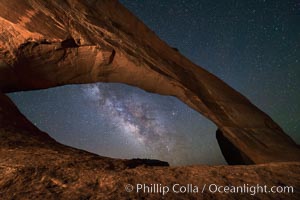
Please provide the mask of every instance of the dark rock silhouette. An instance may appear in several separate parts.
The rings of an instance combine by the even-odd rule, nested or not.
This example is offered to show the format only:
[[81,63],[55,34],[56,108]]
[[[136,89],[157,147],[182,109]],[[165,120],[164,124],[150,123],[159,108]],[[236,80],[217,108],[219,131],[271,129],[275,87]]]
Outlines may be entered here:
[[73,38],[69,38],[65,40],[64,39],[61,43],[61,46],[64,48],[76,48],[80,47],[78,46]]
[[149,159],[133,159],[126,161],[126,165],[130,168],[135,168],[135,167],[143,165],[148,166],[160,166],[165,167],[169,166],[169,163],[164,161]]
[[249,164],[254,164],[246,155],[241,152],[225,137],[224,136],[222,132],[218,129],[216,132],[216,137],[222,153],[225,159],[229,165],[241,165],[246,163]]

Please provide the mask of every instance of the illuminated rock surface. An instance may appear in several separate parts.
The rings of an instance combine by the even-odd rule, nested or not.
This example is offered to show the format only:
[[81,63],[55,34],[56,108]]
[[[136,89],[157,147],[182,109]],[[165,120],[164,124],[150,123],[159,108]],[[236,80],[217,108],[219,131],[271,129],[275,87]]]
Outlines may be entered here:
[[[256,184],[261,183],[276,185],[293,185],[299,187],[299,163],[295,162],[300,160],[300,149],[271,118],[257,108],[243,96],[216,77],[188,60],[175,50],[162,41],[147,27],[116,1],[112,0],[78,2],[70,0],[65,2],[59,1],[0,1],[0,90],[4,93],[8,92],[46,88],[70,84],[101,82],[118,82],[136,86],[150,92],[176,97],[214,122],[219,128],[217,136],[222,151],[229,164],[254,164],[293,161],[289,163],[276,163],[253,166],[220,166],[216,167],[202,166],[173,168],[141,167],[130,169],[128,161],[102,157],[58,144],[45,133],[40,131],[21,115],[5,95],[1,95],[0,131],[1,136],[0,147],[0,175],[5,178],[0,180],[0,194],[18,198],[23,195],[29,198],[42,197],[70,199],[94,197],[99,199],[127,197],[131,194],[124,192],[123,183],[154,182],[165,184],[180,182],[180,184],[193,183],[200,185],[205,183],[236,184],[244,182]],[[214,198],[220,196],[205,193],[206,197]],[[141,197],[148,196],[144,193]]]

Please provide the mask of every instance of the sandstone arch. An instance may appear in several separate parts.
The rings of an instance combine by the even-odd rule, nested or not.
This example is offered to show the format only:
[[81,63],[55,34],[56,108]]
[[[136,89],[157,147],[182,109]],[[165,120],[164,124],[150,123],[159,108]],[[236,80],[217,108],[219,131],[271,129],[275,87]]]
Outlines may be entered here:
[[[119,82],[138,87],[150,92],[175,96],[211,120],[219,127],[218,136],[222,151],[229,162],[251,164],[278,161],[300,161],[300,151],[297,146],[271,118],[256,107],[247,99],[215,76],[191,62],[175,50],[162,41],[140,21],[115,0],[90,1],[82,2],[74,0],[63,1],[42,1],[34,0],[22,2],[9,0],[0,2],[0,88],[3,93],[15,91],[30,90],[53,87],[68,84],[74,84],[98,82]],[[237,160],[231,161],[228,149],[236,149]]]

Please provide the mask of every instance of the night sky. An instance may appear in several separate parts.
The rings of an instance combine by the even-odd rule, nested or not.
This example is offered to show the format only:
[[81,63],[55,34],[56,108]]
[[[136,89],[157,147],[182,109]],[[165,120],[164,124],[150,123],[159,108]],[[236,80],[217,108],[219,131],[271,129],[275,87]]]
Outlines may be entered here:
[[[249,1],[233,0],[220,1],[206,0],[120,0],[123,4],[172,47],[176,47],[180,52],[191,60],[219,77],[248,98],[256,105],[271,116],[296,142],[300,143],[300,11],[300,0],[253,0]],[[140,89],[120,84],[100,84],[63,86],[46,90],[14,93],[10,95],[23,113],[42,130],[47,132],[59,142],[106,156],[122,158],[153,158],[167,161],[172,165],[211,164],[225,164],[215,137],[216,126],[204,117],[175,98],[148,93]]]

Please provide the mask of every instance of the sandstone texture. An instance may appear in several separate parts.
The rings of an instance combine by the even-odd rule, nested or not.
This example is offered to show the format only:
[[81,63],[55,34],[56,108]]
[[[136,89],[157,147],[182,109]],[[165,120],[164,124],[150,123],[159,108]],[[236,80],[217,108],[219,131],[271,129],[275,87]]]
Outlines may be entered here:
[[[67,0],[63,1],[39,0],[1,0],[0,5],[0,182],[0,199],[220,199],[299,199],[300,175],[300,150],[298,145],[266,114],[255,106],[246,98],[215,76],[193,63],[162,41],[148,28],[116,0]],[[174,96],[211,120],[218,126],[217,138],[224,156],[229,164],[255,164],[253,165],[168,167],[167,163],[161,161],[136,159],[126,160],[103,157],[59,144],[46,133],[42,132],[23,116],[4,93],[28,90],[43,89],[70,84],[94,83],[95,82],[119,82],[138,87],[149,92]],[[248,194],[233,194],[202,192],[195,194],[182,194],[168,193],[167,195],[130,192],[125,192],[124,185],[138,183],[170,185],[176,183],[183,185],[194,184],[201,187],[205,184],[234,185],[248,184],[253,185],[258,184],[272,186],[294,186],[294,193],[269,194],[263,193],[252,196]]]

